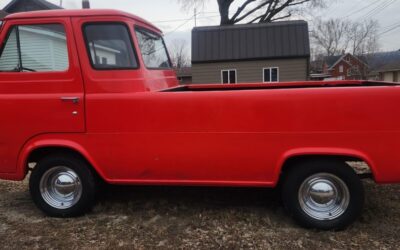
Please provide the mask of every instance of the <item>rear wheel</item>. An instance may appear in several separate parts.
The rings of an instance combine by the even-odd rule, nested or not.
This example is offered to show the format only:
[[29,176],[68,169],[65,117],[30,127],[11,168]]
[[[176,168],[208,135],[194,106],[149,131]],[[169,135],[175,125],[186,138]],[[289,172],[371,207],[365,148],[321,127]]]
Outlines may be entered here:
[[343,162],[335,161],[327,161],[315,160],[301,163],[291,168],[284,179],[282,193],[285,206],[288,211],[300,225],[309,228],[315,228],[325,230],[338,230],[343,229],[355,221],[357,217],[361,214],[364,200],[364,193],[362,183],[360,179],[352,169]]
[[88,211],[93,207],[95,200],[95,190],[96,192],[95,178],[87,163],[78,157],[62,155],[53,155],[45,158],[39,161],[32,173],[30,179],[30,192],[34,202],[38,207],[49,216],[58,217],[70,217],[82,215]]

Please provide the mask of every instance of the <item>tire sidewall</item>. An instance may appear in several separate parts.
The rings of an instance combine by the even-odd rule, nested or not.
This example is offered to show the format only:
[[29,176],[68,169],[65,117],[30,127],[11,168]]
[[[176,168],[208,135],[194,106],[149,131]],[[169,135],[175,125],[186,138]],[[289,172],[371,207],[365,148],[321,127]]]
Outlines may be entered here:
[[[93,205],[95,200],[95,181],[92,173],[87,163],[77,157],[71,156],[56,155],[54,156],[46,157],[37,163],[37,165],[31,174],[29,184],[31,195],[35,204],[44,212],[48,215],[54,217],[73,217],[81,215],[89,211]],[[43,176],[48,170],[57,166],[64,166],[69,168],[77,174],[80,180],[82,187],[82,193],[80,198],[76,204],[69,208],[65,209],[57,209],[48,204],[43,198],[40,189],[40,183]]]

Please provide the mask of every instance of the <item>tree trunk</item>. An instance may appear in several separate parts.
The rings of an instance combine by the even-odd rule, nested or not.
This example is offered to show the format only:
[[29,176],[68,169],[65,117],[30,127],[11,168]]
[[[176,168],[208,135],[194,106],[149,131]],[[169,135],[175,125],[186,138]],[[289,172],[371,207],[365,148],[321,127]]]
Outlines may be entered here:
[[232,5],[233,0],[218,0],[219,10],[219,11],[221,18],[220,25],[231,25],[235,23],[229,18],[229,10],[231,3]]

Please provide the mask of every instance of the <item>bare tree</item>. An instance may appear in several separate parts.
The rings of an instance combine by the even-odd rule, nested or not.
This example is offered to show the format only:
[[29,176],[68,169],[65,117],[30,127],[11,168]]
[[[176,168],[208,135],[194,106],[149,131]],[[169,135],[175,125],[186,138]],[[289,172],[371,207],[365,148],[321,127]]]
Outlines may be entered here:
[[311,36],[314,46],[320,50],[324,51],[324,55],[329,56],[341,54],[344,51],[348,51],[355,55],[363,55],[363,54],[376,52],[379,48],[378,39],[378,22],[373,20],[365,22],[352,22],[347,20],[331,19],[326,21],[320,20],[316,20],[312,29]]
[[175,68],[182,68],[186,67],[190,65],[190,59],[188,51],[187,41],[182,39],[178,39],[173,41],[169,44],[169,50],[172,63]]
[[330,56],[335,55],[340,53],[344,50],[346,50],[349,42],[348,33],[350,24],[347,21],[338,19],[331,19],[327,21],[317,20],[311,32],[311,37],[317,48],[324,51],[325,56]]
[[379,23],[373,19],[369,21],[360,23],[356,22],[351,24],[348,35],[349,37],[350,45],[349,49],[352,54],[357,55],[369,54],[375,52],[379,49],[378,38],[378,33]]
[[[298,7],[307,5],[308,8],[323,7],[326,1],[322,0],[217,0],[219,11],[221,18],[220,25],[232,25],[240,22],[253,23],[257,22],[261,23],[277,21],[278,20],[288,18],[302,9]],[[208,0],[178,0],[186,10],[192,6],[198,6],[203,4]],[[238,8],[231,13],[232,6],[238,6]]]

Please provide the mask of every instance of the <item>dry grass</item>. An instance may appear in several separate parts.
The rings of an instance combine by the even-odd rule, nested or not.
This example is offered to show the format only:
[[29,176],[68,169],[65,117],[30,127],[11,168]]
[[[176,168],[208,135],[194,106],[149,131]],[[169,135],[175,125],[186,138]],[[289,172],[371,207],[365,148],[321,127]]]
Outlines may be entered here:
[[259,189],[234,189],[150,187],[109,187],[93,212],[86,216],[74,219],[55,219],[44,216],[32,203],[27,188],[27,182],[17,183],[0,181],[0,236],[1,248],[57,249],[64,248],[82,249],[105,248],[147,249],[158,248],[200,249],[221,248],[225,249],[256,248],[292,249],[297,248],[314,249],[318,248],[355,249],[397,249],[400,245],[400,185],[378,186],[369,181],[365,182],[366,194],[366,202],[364,214],[353,226],[342,232],[322,232],[306,230],[298,227],[286,216],[275,191]]

